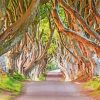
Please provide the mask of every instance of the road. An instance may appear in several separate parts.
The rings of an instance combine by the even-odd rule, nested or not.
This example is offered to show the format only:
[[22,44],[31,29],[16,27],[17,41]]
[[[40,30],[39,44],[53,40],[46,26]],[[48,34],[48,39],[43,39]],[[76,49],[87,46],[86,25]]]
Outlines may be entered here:
[[[85,95],[77,84],[70,82],[64,82],[59,80],[60,78],[57,80],[57,77],[54,76],[49,75],[47,77],[47,81],[42,81],[32,82],[26,83],[24,89],[23,88],[23,93],[14,100],[95,100]],[[54,78],[54,77],[55,77],[55,81]],[[52,79],[53,77],[53,81]]]

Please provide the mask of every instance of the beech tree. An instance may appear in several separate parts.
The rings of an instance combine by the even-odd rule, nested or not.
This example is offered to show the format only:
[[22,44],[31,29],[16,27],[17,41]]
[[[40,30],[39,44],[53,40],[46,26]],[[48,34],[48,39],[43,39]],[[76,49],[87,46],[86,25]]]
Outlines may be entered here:
[[[54,57],[66,80],[66,78],[68,78],[72,80],[79,79],[87,79],[92,77],[93,76],[93,72],[96,65],[95,61],[94,61],[93,57],[94,53],[99,59],[100,57],[100,4],[99,0],[7,0],[5,3],[5,0],[1,0],[0,2],[0,55],[6,53],[7,56],[9,56],[9,62],[11,66],[12,72],[17,71],[22,74],[32,77],[37,78],[40,74],[44,72],[46,68],[46,65],[50,59],[51,61],[52,57]],[[42,23],[48,24],[46,27],[48,27],[47,32],[44,26],[43,28],[41,24]],[[45,21],[43,20],[46,19]]]

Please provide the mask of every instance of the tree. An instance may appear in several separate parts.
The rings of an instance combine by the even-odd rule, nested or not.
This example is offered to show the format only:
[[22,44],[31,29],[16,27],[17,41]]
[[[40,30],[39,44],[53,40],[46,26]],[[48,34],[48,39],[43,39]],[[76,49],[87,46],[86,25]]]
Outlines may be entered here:
[[0,27],[1,31],[0,36],[0,55],[1,55],[9,51],[10,51],[9,55],[11,56],[11,62],[12,68],[15,72],[17,70],[21,73],[27,75],[32,71],[31,75],[34,76],[38,77],[39,73],[42,73],[46,67],[47,62],[53,58],[51,57],[55,57],[60,68],[63,72],[65,76],[71,78],[72,80],[78,78],[83,78],[87,79],[92,77],[94,68],[96,65],[94,59],[93,61],[93,56],[95,53],[99,59],[100,55],[100,33],[99,35],[100,29],[100,24],[99,26],[100,20],[99,8],[100,3],[99,0],[50,0],[7,0],[7,2],[2,1],[0,7],[3,7],[3,11],[1,8],[1,12],[0,15],[2,19],[1,21],[0,19]]

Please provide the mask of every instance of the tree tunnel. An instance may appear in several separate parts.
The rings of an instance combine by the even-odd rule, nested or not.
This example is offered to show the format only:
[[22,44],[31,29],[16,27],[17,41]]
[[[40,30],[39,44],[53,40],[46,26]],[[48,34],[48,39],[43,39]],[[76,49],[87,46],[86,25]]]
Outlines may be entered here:
[[6,0],[1,0],[0,3],[0,55],[2,56],[6,56],[7,60],[6,64],[7,70],[8,73],[9,71],[12,75],[15,72],[17,72],[31,78],[32,79],[36,80],[41,74],[45,74],[47,70],[47,67],[50,62],[51,61],[55,62],[61,71],[65,80],[68,78],[72,80],[86,80],[91,78],[94,74],[94,69],[98,64],[96,59],[100,59],[100,11],[99,13],[100,8],[100,4],[99,0],[10,0],[4,1]]

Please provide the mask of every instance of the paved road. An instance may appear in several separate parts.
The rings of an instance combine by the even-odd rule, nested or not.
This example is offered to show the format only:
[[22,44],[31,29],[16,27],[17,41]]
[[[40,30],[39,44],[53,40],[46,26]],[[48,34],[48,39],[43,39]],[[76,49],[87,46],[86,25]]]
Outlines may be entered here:
[[23,91],[24,91],[21,96],[18,97],[14,100],[95,100],[91,98],[86,96],[87,95],[84,95],[78,86],[78,85],[75,84],[70,82],[57,81],[57,77],[54,78],[56,79],[55,81],[53,76],[53,80],[50,80],[52,78],[48,77],[49,80],[45,81],[40,82],[38,81],[39,82],[34,82],[26,83],[24,88]]
[[62,81],[62,77],[63,77],[61,72],[57,72],[53,71],[55,72],[52,71],[50,72],[48,72],[46,76],[46,80],[49,81]]
[[21,96],[20,96],[15,100],[94,100],[88,97],[81,93],[83,92],[77,87],[78,86],[74,84],[69,82],[67,83],[59,81],[45,81],[41,82],[35,82],[27,83],[25,86],[24,91]]

